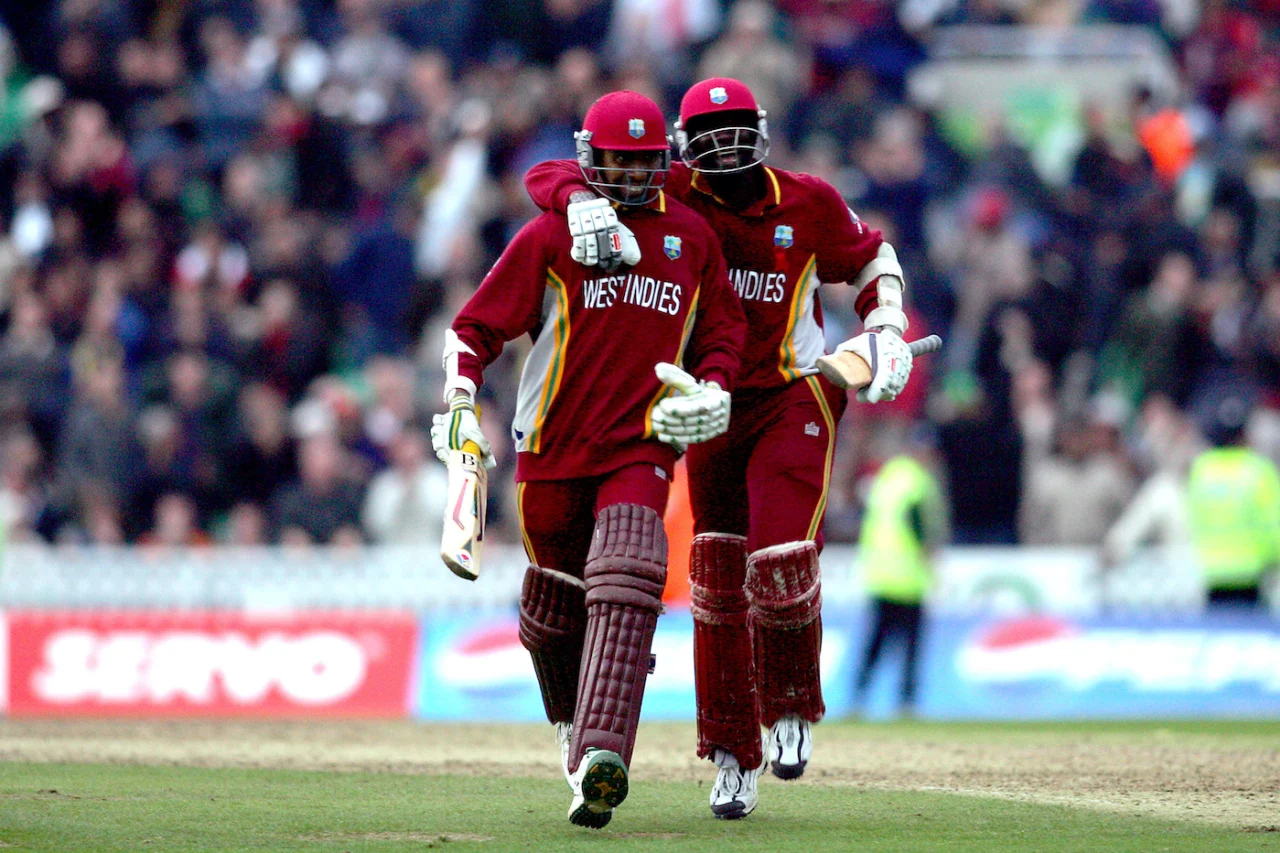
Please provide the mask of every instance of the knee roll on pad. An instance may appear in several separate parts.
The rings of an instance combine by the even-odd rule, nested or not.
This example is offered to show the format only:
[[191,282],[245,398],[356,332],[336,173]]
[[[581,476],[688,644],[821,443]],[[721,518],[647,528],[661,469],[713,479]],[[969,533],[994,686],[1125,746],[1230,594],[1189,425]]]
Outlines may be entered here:
[[731,534],[703,533],[693,539],[690,556],[691,606],[694,618],[707,624],[745,624],[748,604],[745,589],[747,551],[745,537]]
[[633,504],[619,504],[606,507],[598,516],[584,574],[587,593],[586,602],[589,608],[593,603],[633,603],[640,608],[655,607],[655,615],[661,608],[661,599],[666,577],[667,541],[661,516],[650,508]]
[[587,617],[586,635],[571,746],[570,769],[575,770],[587,745],[615,751],[630,765],[649,661],[649,654],[658,616],[662,610],[662,593],[665,585],[667,544],[661,517],[651,508],[630,504],[608,506],[599,514],[585,569]]
[[530,565],[525,574],[519,608],[519,636],[522,644],[530,652],[548,718],[551,723],[569,722],[573,719],[587,619],[585,582],[561,572]]
[[705,533],[694,537],[690,558],[691,607],[694,620],[695,685],[697,700],[698,756],[708,759],[716,747],[728,749],[744,768],[757,768],[763,760],[757,704],[752,642],[748,623],[749,603],[745,589],[747,554],[745,537],[729,534]]
[[802,540],[757,550],[748,557],[746,588],[755,659],[761,722],[768,726],[786,714],[796,714],[812,722],[818,721],[826,711],[821,692],[819,665],[821,641],[821,619],[820,573],[816,543]]
[[747,565],[746,590],[753,622],[771,627],[786,629],[799,629],[816,619],[820,611],[820,576],[816,543],[809,541],[782,544],[759,550],[750,555]]

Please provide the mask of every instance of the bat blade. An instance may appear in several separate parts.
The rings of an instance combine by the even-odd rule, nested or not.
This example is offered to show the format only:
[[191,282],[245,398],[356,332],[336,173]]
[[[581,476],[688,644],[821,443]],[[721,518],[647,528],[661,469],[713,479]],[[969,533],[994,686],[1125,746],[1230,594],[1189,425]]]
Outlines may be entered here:
[[[816,364],[822,375],[838,387],[845,390],[860,390],[868,385],[872,378],[871,368],[864,359],[852,352],[844,351],[818,357]],[[942,347],[942,339],[936,335],[931,335],[908,344],[913,356],[934,352]]]
[[823,376],[839,388],[858,390],[869,384],[872,377],[871,368],[863,358],[848,350],[823,356],[817,359],[816,364]]
[[468,440],[462,450],[451,451],[447,466],[448,476],[448,500],[445,513],[441,545],[441,559],[455,575],[474,582],[479,576],[484,535],[487,498],[487,472],[481,459],[479,446]]

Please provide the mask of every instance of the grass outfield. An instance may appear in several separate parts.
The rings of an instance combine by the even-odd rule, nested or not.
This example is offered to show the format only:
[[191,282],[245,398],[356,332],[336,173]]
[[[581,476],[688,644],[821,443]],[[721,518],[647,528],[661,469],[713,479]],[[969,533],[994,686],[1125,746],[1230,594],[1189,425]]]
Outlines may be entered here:
[[[549,726],[418,726],[404,723],[177,723],[13,721],[0,721],[0,851],[267,851],[542,850],[685,851],[762,850],[985,853],[1000,851],[1143,853],[1280,851],[1280,723],[1143,723],[1062,725],[824,724],[817,729],[817,750],[810,774],[797,784],[763,779],[760,809],[742,822],[716,822],[707,808],[709,765],[690,761],[682,745],[692,740],[691,726],[642,726],[631,795],[608,828],[598,833],[570,826],[564,818],[569,794],[558,772]],[[73,754],[96,763],[66,762]]]

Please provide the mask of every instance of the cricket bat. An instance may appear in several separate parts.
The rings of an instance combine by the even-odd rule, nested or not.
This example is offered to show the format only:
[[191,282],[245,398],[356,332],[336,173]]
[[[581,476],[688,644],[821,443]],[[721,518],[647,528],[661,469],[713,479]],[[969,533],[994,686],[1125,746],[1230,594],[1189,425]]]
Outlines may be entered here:
[[447,465],[448,479],[447,492],[448,496],[441,543],[441,556],[444,562],[455,575],[471,581],[478,579],[484,534],[487,499],[487,473],[481,458],[479,446],[474,441],[467,441],[461,450],[451,450]]
[[[820,371],[825,377],[839,388],[847,390],[860,390],[870,383],[872,376],[871,368],[864,359],[852,352],[845,351],[822,356],[816,362]],[[943,344],[939,335],[930,335],[908,344],[913,357],[939,350]]]

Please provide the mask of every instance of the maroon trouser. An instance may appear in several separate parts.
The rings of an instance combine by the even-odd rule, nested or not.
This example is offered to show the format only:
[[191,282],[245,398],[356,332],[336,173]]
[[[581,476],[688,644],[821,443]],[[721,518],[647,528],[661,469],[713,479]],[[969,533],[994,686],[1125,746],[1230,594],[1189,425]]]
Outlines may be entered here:
[[806,540],[820,542],[821,522],[826,503],[837,424],[847,404],[845,393],[817,374],[797,381],[783,388],[734,393],[730,429],[717,439],[690,447],[686,458],[695,531],[745,535],[748,553],[784,543]]
[[617,504],[634,504],[651,508],[660,515],[664,514],[669,492],[669,478],[652,464],[638,463],[595,477],[560,480],[528,481],[517,484],[518,508],[525,550],[532,564],[582,579],[598,513],[606,507]]

